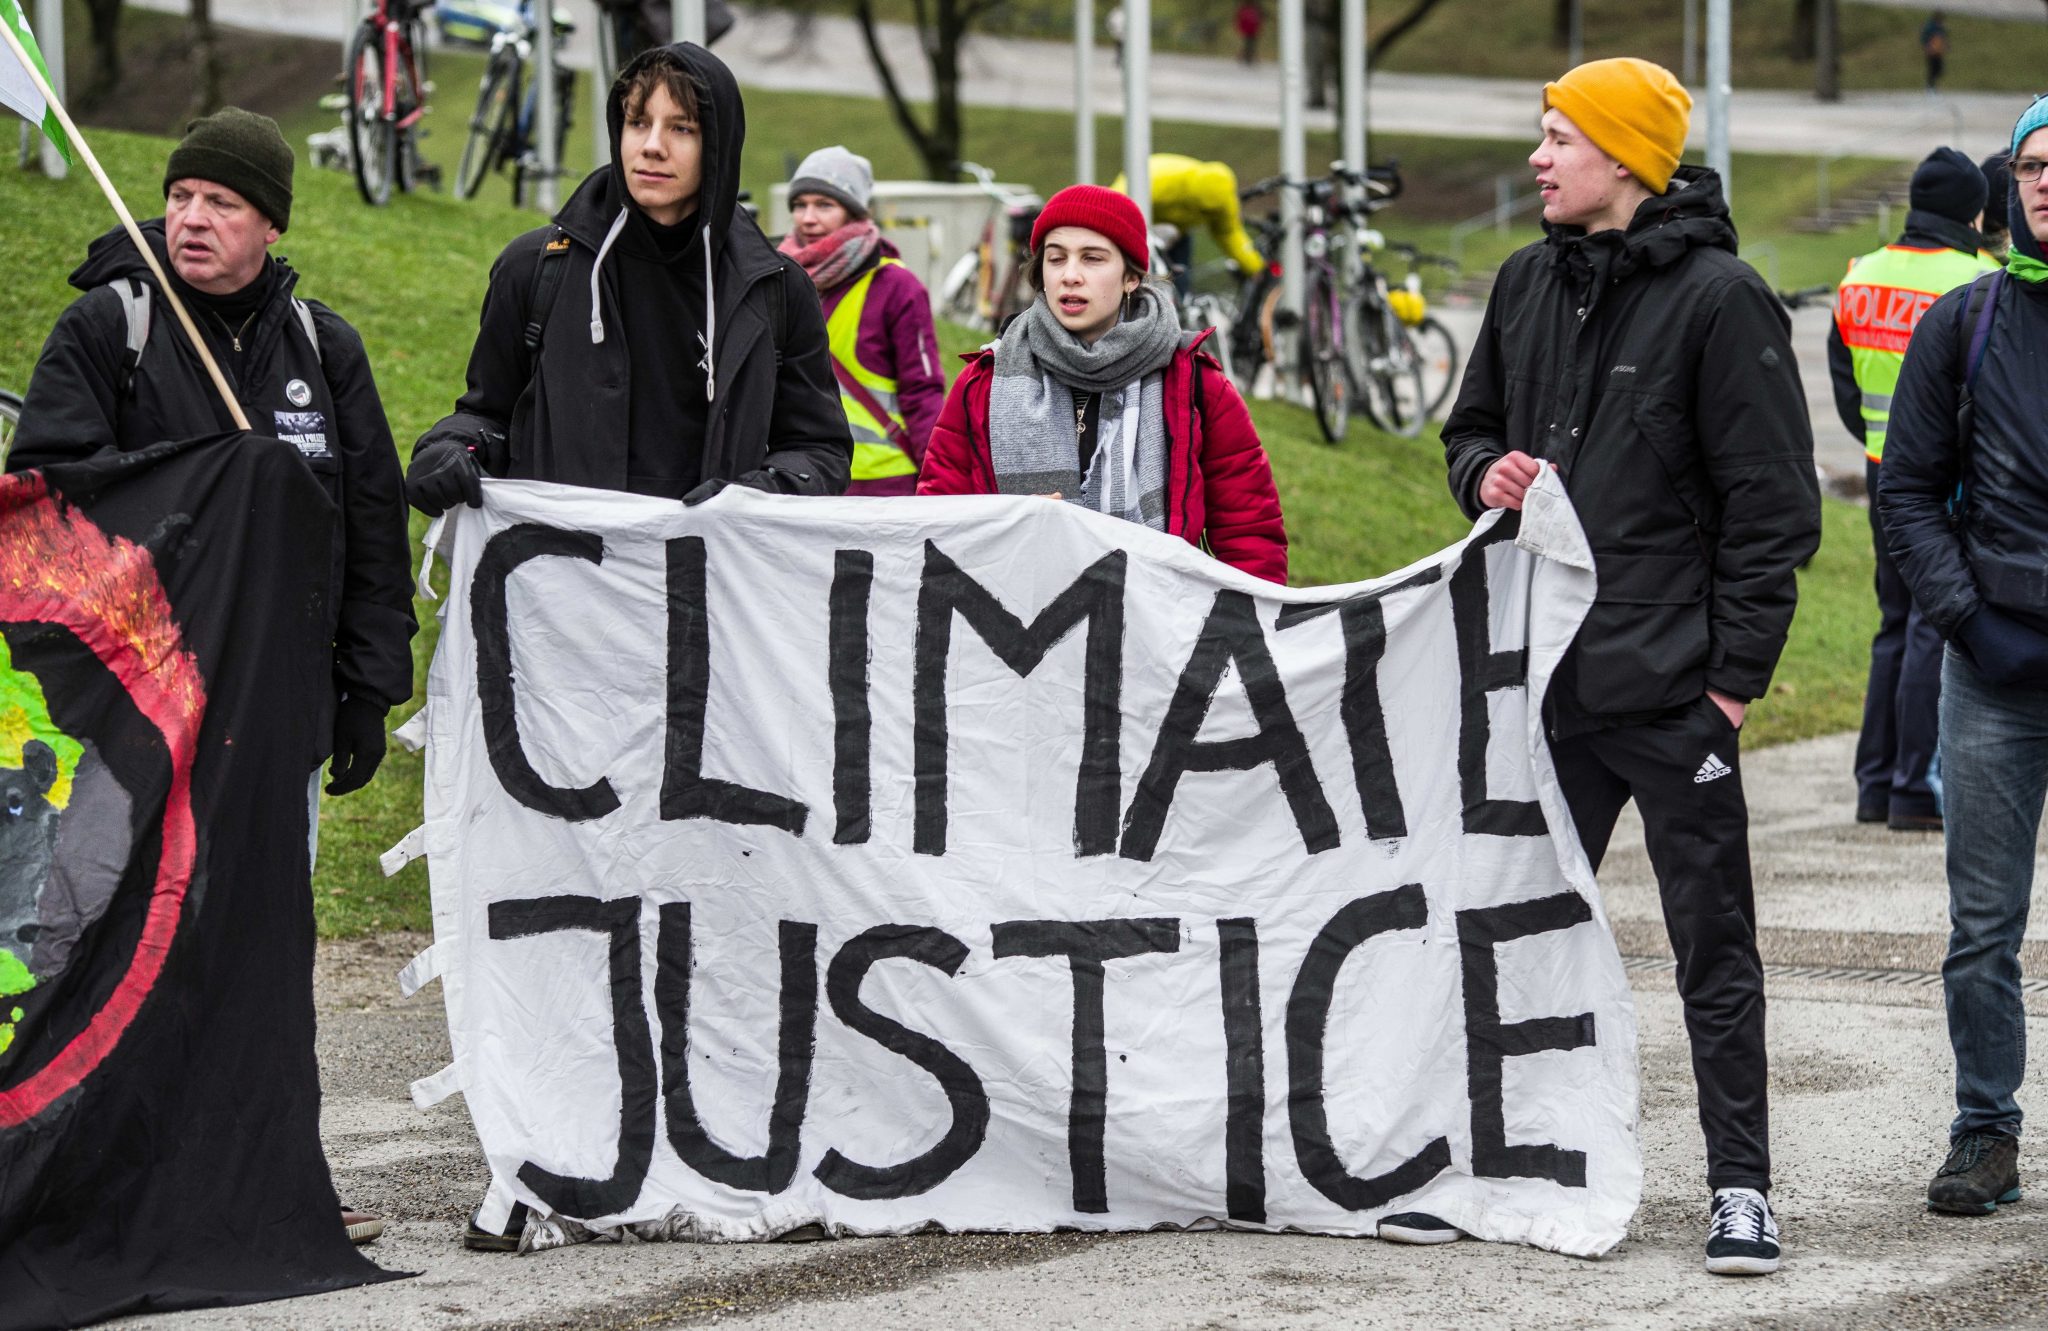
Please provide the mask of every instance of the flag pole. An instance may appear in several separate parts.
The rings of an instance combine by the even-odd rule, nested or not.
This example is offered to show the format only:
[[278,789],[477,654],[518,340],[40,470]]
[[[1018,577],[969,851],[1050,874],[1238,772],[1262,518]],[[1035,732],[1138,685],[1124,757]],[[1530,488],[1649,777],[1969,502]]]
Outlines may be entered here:
[[54,114],[104,193],[171,306],[179,322],[195,348],[211,380],[226,405],[236,426],[246,432],[252,428],[213,356],[119,194],[107,176],[90,147],[10,26],[0,21],[0,33]]

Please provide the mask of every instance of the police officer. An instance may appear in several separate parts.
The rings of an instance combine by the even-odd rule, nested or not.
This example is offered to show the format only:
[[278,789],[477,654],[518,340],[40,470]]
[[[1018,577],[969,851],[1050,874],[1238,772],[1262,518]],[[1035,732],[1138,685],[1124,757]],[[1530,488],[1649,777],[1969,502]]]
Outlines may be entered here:
[[1855,260],[1840,287],[1828,348],[1834,394],[1843,426],[1863,441],[1876,565],[1875,583],[1882,621],[1873,640],[1864,718],[1855,760],[1858,822],[1883,822],[1898,831],[1942,829],[1942,814],[1929,778],[1937,747],[1942,638],[1919,612],[1888,549],[1881,510],[1875,500],[1891,404],[1909,339],[1921,316],[1938,297],[1997,265],[1980,251],[1979,226],[1987,194],[1986,179],[1976,164],[1953,148],[1941,147],[1927,157],[1913,175],[1905,227],[1897,242]]
[[[293,443],[339,505],[332,695],[310,701],[333,715],[329,795],[345,795],[366,786],[384,757],[386,712],[411,698],[413,617],[401,469],[362,341],[351,326],[321,303],[295,299],[296,272],[268,251],[290,224],[294,157],[274,121],[236,107],[192,122],[165,166],[165,215],[139,227],[199,329],[254,430]],[[60,316],[34,369],[7,469],[20,471],[112,450],[133,451],[161,441],[220,433],[237,428],[126,229],[116,228],[94,242],[69,280],[84,293]],[[383,1231],[376,1217],[344,1210],[351,1239],[364,1243]]]

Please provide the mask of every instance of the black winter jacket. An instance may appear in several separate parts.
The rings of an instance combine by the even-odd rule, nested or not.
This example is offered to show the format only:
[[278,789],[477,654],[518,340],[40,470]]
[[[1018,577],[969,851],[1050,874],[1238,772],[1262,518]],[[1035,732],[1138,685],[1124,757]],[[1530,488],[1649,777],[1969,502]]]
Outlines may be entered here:
[[1811,433],[1784,309],[1756,273],[1735,257],[1736,234],[1713,172],[1681,167],[1668,193],[1644,202],[1625,232],[1561,228],[1511,257],[1497,278],[1455,407],[1443,428],[1451,489],[1469,516],[1479,516],[1478,485],[1491,464],[1513,449],[1556,464],[1595,554],[1599,590],[1549,699],[1559,732],[1628,721],[1697,700],[1709,688],[1741,701],[1760,697],[1768,686],[1796,607],[1796,570],[1819,545],[1819,504]]
[[[1889,546],[1921,611],[1945,638],[1955,638],[1965,621],[1986,602],[2048,629],[2048,288],[2009,276],[2001,279],[1989,335],[1973,392],[1976,408],[1966,487],[1967,501],[1960,533],[1950,524],[1947,506],[1961,477],[1956,411],[1971,329],[1963,327],[1970,287],[1950,291],[1926,310],[1908,346],[1892,408],[1878,496]],[[2012,204],[2013,252],[2041,258],[2015,191]]]
[[[477,459],[490,475],[629,491],[629,434],[635,413],[649,410],[632,385],[629,339],[673,336],[664,329],[623,327],[617,260],[598,256],[629,202],[617,159],[624,110],[619,90],[652,52],[635,59],[616,83],[607,109],[614,161],[589,175],[548,226],[522,235],[510,243],[492,268],[464,393],[451,414],[432,427],[414,447],[416,469],[438,444],[477,445]],[[692,44],[663,48],[682,57],[698,86],[703,177],[698,206],[713,265],[711,337],[714,378],[699,480],[724,479],[775,492],[834,496],[845,491],[853,446],[833,375],[819,298],[806,272],[777,252],[737,202],[745,117],[737,86],[724,63]],[[537,263],[558,227],[571,243],[559,287],[533,371],[523,342]],[[786,341],[778,355],[771,332],[770,284],[781,284]],[[674,358],[696,363],[704,349],[692,337],[675,339]],[[598,272],[599,320],[592,320],[592,270]],[[702,265],[701,256],[677,261]]]
[[[217,357],[255,433],[290,437],[341,511],[336,543],[334,673],[338,690],[394,708],[411,698],[413,614],[408,532],[399,461],[362,340],[349,324],[322,304],[308,300],[321,350],[317,358],[290,303],[298,275],[274,257],[273,290],[255,318],[238,372],[232,358]],[[118,227],[94,242],[70,282],[85,293],[60,316],[34,369],[7,469],[22,471],[111,449],[128,452],[165,440],[211,435],[237,429],[140,255]],[[138,281],[153,298],[149,332],[125,396],[120,390],[128,327],[122,301],[107,285],[120,277]],[[165,271],[171,270],[160,219],[140,224]]]

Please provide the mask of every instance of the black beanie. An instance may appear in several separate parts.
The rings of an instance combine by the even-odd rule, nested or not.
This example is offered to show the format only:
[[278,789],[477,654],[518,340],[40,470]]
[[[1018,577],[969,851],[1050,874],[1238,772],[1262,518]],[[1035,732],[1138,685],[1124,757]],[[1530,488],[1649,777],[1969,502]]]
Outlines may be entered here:
[[1956,149],[1940,146],[1919,165],[1912,177],[1909,196],[1911,208],[1935,214],[1966,225],[1974,225],[1986,204],[1987,186],[1984,175],[1973,161]]
[[1986,179],[1988,188],[1983,230],[2004,232],[2008,225],[2007,213],[2011,194],[2012,180],[2010,169],[2011,153],[2002,149],[1984,159],[1979,165]]
[[287,230],[292,199],[294,155],[274,119],[229,106],[216,113],[190,122],[185,136],[169,155],[164,180],[165,195],[174,181],[193,177],[232,188],[265,215],[280,233]]

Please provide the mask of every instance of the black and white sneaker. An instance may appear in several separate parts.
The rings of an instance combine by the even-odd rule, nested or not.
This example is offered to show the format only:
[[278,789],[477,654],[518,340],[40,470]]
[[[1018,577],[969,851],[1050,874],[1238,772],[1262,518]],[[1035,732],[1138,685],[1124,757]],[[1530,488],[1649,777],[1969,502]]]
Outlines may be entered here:
[[1781,1253],[1777,1226],[1769,1204],[1762,1192],[1747,1188],[1725,1188],[1715,1191],[1706,1247],[1705,1269],[1710,1273],[1725,1275],[1764,1275],[1777,1271]]
[[1465,1238],[1464,1231],[1436,1217],[1425,1213],[1411,1212],[1392,1215],[1380,1219],[1377,1228],[1377,1238],[1402,1243],[1427,1245],[1453,1242]]

